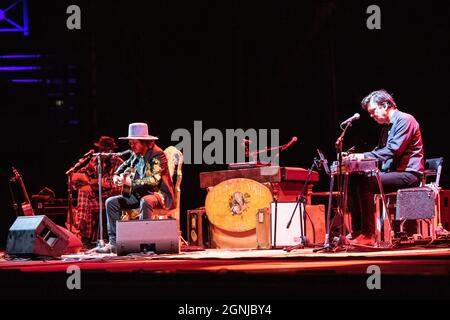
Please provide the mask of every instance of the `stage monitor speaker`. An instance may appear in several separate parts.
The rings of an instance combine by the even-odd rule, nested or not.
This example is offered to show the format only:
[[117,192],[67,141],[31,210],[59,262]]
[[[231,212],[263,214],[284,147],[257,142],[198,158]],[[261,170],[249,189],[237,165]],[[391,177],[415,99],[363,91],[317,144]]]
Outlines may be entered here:
[[404,220],[427,219],[435,217],[435,200],[434,193],[433,189],[425,187],[418,188],[412,188],[400,189],[397,191],[396,210],[396,220]]
[[161,219],[159,220],[139,220],[117,221],[117,240],[116,242],[118,255],[125,255],[129,253],[152,252],[160,254],[161,253],[179,253],[179,240],[178,223],[176,219]]
[[64,254],[75,253],[79,251],[82,247],[81,241],[74,235],[67,230],[57,225],[44,215],[38,215],[36,216],[22,216],[18,217],[10,228],[8,235],[6,252],[11,255],[24,256],[45,256],[58,257]]

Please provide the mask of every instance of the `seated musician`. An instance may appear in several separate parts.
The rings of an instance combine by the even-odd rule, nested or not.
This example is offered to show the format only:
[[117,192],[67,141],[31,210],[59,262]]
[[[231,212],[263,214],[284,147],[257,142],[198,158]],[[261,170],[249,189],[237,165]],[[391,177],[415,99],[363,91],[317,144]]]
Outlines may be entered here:
[[114,196],[107,199],[106,204],[107,223],[109,242],[105,247],[97,248],[95,252],[104,253],[116,253],[116,223],[120,218],[123,209],[139,208],[140,212],[140,219],[151,219],[153,208],[158,207],[170,209],[174,206],[174,189],[170,175],[166,156],[163,150],[155,144],[156,137],[148,134],[148,126],[144,123],[133,123],[129,125],[128,136],[118,139],[127,139],[132,152],[131,157],[120,166],[114,175],[113,183],[118,186],[122,186],[123,191],[121,195]]
[[[362,100],[361,105],[377,123],[383,125],[378,145],[372,152],[349,154],[346,159],[357,160],[365,158],[375,158],[382,164],[380,177],[385,193],[394,192],[399,189],[419,186],[424,169],[424,155],[422,139],[419,124],[412,115],[399,111],[391,95],[384,90],[379,90],[371,93]],[[361,234],[353,242],[358,244],[373,245],[375,241],[374,201],[373,195],[380,192],[375,177],[352,176],[349,186],[349,207],[354,218],[361,217]]]
[[[99,211],[98,176],[97,170],[98,166],[97,156],[94,156],[85,166],[80,169],[72,176],[72,180],[75,187],[78,187],[77,214],[78,230],[84,246],[89,248],[93,240],[93,213]],[[113,195],[120,193],[120,189],[113,186],[112,181],[113,174],[124,161],[119,157],[113,156],[111,157],[105,157],[102,163],[102,198],[103,200]],[[107,136],[103,136],[93,145],[101,152],[109,153],[114,152],[117,146],[113,138]]]

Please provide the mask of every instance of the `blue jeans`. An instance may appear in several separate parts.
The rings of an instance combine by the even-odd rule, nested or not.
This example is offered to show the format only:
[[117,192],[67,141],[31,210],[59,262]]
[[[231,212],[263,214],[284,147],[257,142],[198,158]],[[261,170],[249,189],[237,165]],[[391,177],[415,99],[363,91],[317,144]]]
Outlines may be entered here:
[[151,194],[138,199],[134,194],[129,197],[125,197],[121,195],[111,197],[107,199],[105,203],[107,219],[107,228],[110,245],[116,245],[116,222],[120,219],[122,214],[122,210],[140,208],[140,220],[146,219],[150,219],[152,215],[153,208],[160,206],[158,199],[155,195]]

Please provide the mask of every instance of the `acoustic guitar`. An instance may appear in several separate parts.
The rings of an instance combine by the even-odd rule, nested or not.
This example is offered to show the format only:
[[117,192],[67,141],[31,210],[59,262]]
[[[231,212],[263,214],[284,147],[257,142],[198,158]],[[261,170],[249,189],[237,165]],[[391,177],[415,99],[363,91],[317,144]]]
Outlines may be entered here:
[[23,181],[22,177],[19,173],[16,168],[12,167],[12,171],[13,171],[15,177],[13,178],[17,181],[19,181],[24,197],[25,200],[21,205],[22,212],[24,216],[33,216],[34,214],[33,208],[32,208],[30,200],[24,184]]
[[134,167],[129,167],[125,172],[120,175],[121,179],[120,180],[122,188],[121,192],[122,196],[126,197],[130,197],[132,194],[133,189],[132,186],[136,171]]
[[[100,181],[96,178],[90,179],[86,174],[82,173],[75,173],[73,174],[72,175],[72,187],[76,190],[77,190],[82,187],[85,186],[89,185],[90,186],[94,189],[98,187],[98,182]],[[112,179],[110,178],[102,178],[102,187],[107,188],[111,188],[112,186]]]

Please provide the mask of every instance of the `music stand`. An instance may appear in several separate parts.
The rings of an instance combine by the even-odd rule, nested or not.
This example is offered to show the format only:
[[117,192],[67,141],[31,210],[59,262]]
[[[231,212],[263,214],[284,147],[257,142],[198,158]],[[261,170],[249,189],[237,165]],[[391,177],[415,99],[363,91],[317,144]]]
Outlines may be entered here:
[[[301,192],[299,196],[297,196],[297,201],[290,219],[286,227],[288,229],[290,226],[298,206],[301,204],[301,207],[299,211],[300,217],[300,243],[290,247],[283,249],[286,251],[290,251],[295,249],[302,248],[309,245],[306,238],[306,216],[308,216],[306,209],[306,195],[305,195],[313,169],[319,170],[322,166],[328,175],[330,171],[326,160],[323,155],[318,148],[319,158],[314,158],[311,166],[308,171],[307,177],[304,184]],[[302,216],[302,211],[304,213]]]

